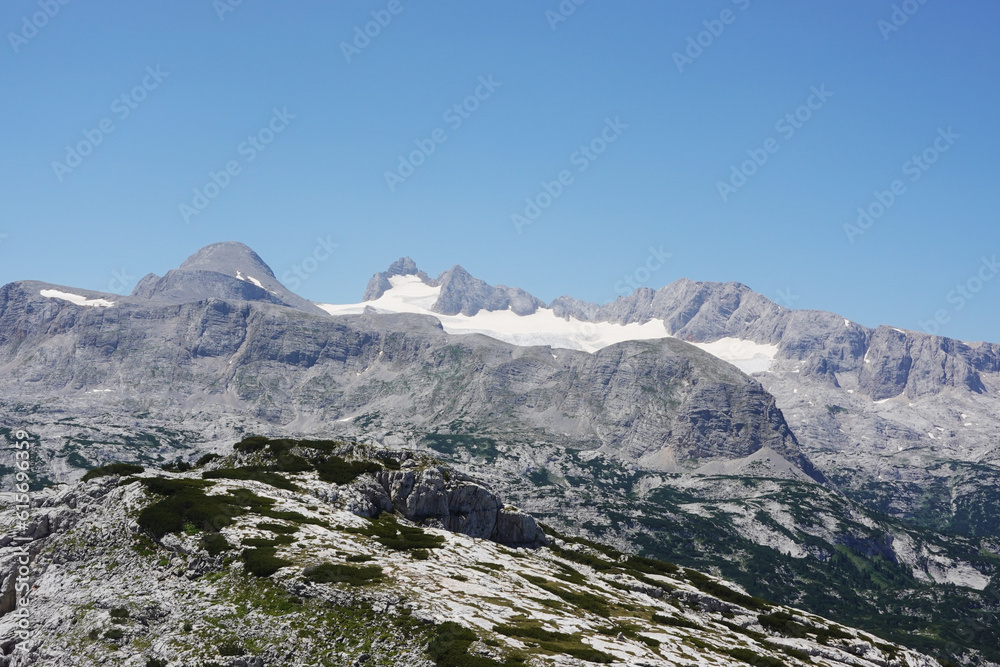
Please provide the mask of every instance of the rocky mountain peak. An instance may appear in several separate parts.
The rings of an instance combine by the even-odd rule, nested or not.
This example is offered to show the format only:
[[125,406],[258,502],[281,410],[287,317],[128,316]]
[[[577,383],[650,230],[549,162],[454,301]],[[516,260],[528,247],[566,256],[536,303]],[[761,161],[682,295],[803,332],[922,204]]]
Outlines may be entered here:
[[205,246],[190,256],[176,269],[169,271],[163,278],[149,273],[137,284],[132,293],[132,297],[171,303],[189,303],[213,298],[272,303],[316,314],[324,313],[315,304],[293,293],[277,280],[272,270],[257,253],[244,244],[237,242],[221,242]]
[[432,285],[437,284],[426,273],[418,269],[414,260],[409,257],[401,257],[391,264],[386,271],[379,272],[372,276],[367,285],[361,301],[372,301],[379,298],[392,287],[389,279],[395,276],[406,276],[411,275],[416,276],[426,283]]
[[481,310],[491,311],[510,310],[519,315],[530,315],[546,304],[521,288],[513,288],[502,285],[492,286],[480,279],[473,276],[460,265],[456,265],[439,276],[437,282],[441,287],[441,292],[434,306],[434,311],[447,315],[455,315],[460,313],[467,316],[473,316]]
[[260,279],[264,276],[275,278],[274,273],[259,255],[248,246],[242,243],[229,241],[210,244],[200,249],[186,259],[180,266],[179,270],[200,270],[213,271],[235,276],[237,271],[244,275],[249,275]]

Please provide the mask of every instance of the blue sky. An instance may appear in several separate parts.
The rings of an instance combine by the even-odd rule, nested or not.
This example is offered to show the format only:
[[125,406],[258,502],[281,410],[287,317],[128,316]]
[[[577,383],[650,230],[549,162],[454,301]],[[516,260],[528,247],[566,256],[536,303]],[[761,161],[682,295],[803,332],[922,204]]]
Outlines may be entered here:
[[[765,3],[759,0],[588,2],[507,2],[286,2],[190,0],[160,3],[7,0],[0,7],[0,104],[5,138],[0,170],[0,283],[31,278],[103,291],[126,291],[146,272],[164,273],[206,243],[239,239],[256,249],[280,277],[300,266],[297,292],[319,302],[357,302],[370,275],[404,254],[433,276],[457,263],[488,282],[522,286],[546,301],[566,293],[595,302],[611,301],[632,283],[657,288],[679,278],[741,282],[787,306],[835,311],[864,324],[928,328],[962,339],[1000,341],[1000,278],[991,258],[1000,253],[997,125],[1000,5],[941,1]],[[319,240],[337,244],[326,261],[312,262]],[[872,215],[858,225],[859,207]]]

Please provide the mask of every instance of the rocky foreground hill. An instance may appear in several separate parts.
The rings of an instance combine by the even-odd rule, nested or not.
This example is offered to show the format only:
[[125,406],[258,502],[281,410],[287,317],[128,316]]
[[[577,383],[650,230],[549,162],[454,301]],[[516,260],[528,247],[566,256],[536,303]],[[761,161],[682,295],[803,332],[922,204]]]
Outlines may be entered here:
[[[120,464],[90,471],[89,480],[35,492],[28,517],[18,517],[12,493],[4,495],[0,518],[7,534],[0,542],[0,664],[5,667],[113,664],[142,666],[219,665],[234,667],[281,665],[489,666],[615,664],[644,665],[824,665],[938,667],[936,660],[800,610],[756,599],[730,583],[665,562],[625,554],[607,546],[540,530],[533,518],[507,506],[477,481],[421,455],[338,442],[277,440],[255,437],[241,440],[228,457],[207,457],[184,471],[147,470]],[[32,583],[27,599],[26,637],[18,637],[21,615],[12,611],[20,562],[26,561]]]

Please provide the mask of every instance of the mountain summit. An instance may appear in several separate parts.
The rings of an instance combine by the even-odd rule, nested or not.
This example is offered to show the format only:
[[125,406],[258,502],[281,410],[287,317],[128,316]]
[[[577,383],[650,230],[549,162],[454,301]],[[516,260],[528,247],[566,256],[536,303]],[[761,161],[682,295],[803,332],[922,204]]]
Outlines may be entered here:
[[314,304],[288,290],[276,278],[270,267],[250,248],[244,244],[236,242],[220,242],[203,247],[184,261],[178,269],[170,270],[163,278],[150,273],[137,284],[130,296],[143,299],[181,303],[213,298],[269,302],[316,314],[323,313]]

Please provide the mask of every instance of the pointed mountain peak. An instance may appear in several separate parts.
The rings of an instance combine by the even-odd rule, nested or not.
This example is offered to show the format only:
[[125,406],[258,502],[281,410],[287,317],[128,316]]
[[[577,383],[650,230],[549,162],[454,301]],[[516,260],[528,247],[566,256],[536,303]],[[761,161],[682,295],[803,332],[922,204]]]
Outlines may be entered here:
[[361,301],[372,301],[379,298],[392,287],[389,279],[395,276],[415,276],[425,283],[436,286],[436,281],[432,280],[425,272],[419,270],[415,262],[409,257],[403,257],[390,264],[387,270],[375,274],[369,281]]
[[245,244],[237,242],[221,242],[205,246],[190,256],[176,269],[170,271],[162,278],[153,274],[147,275],[137,284],[132,293],[133,297],[173,303],[186,303],[213,298],[248,301],[267,302],[318,314],[324,312],[314,304],[290,291],[278,281],[271,269],[258,254]]

